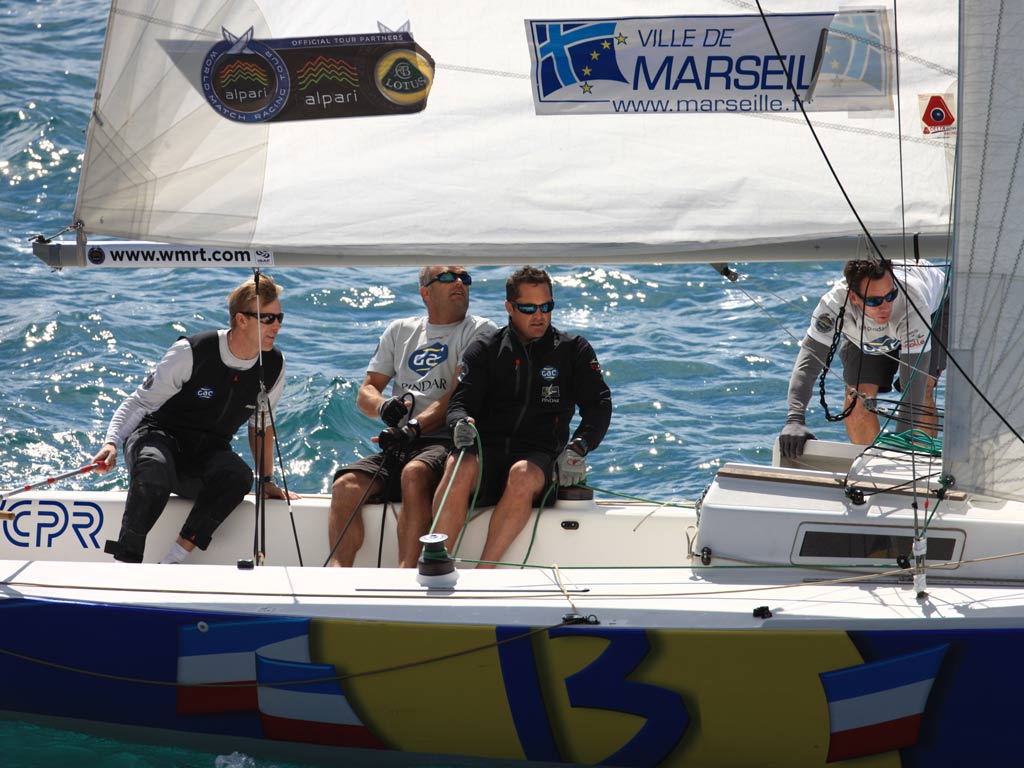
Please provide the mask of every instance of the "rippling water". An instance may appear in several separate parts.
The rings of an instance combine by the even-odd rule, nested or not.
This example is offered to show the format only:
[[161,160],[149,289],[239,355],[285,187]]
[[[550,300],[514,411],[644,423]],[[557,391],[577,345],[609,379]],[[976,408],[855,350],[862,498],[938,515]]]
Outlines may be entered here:
[[[32,256],[27,239],[35,233],[53,234],[70,222],[107,8],[94,0],[5,0],[0,7],[0,256],[0,356],[6,372],[0,381],[0,488],[84,464],[98,446],[112,412],[178,336],[224,325],[226,294],[247,275],[239,270],[50,271]],[[838,269],[836,265],[738,265],[745,279],[735,287],[705,265],[657,266],[551,267],[558,301],[554,324],[587,335],[598,352],[616,403],[611,432],[591,460],[594,486],[661,500],[698,495],[721,463],[732,460],[769,462],[771,442],[783,422],[786,385],[795,351],[793,336],[801,337],[809,309]],[[374,449],[369,441],[378,426],[357,412],[354,397],[381,330],[395,317],[422,313],[414,269],[278,270],[272,274],[284,286],[283,305],[289,317],[278,339],[288,361],[288,385],[276,419],[290,487],[302,493],[326,492],[333,467]],[[5,766],[214,766],[215,755],[140,748],[16,723],[0,723]],[[475,268],[471,311],[501,323],[506,268]],[[106,476],[75,481],[93,488],[117,488],[125,482],[122,469]],[[825,427],[817,417],[813,426],[819,437],[842,436],[841,428]]]

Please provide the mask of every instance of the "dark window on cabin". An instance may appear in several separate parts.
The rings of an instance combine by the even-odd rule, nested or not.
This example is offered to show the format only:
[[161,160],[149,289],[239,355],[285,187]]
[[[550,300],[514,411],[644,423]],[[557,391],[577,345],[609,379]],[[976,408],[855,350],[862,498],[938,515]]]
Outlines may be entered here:
[[[851,533],[831,531],[806,531],[798,554],[803,557],[850,559],[877,559],[895,561],[899,555],[910,557],[913,540],[912,536],[898,536],[870,533]],[[927,537],[927,560],[952,561],[955,547],[955,538]]]

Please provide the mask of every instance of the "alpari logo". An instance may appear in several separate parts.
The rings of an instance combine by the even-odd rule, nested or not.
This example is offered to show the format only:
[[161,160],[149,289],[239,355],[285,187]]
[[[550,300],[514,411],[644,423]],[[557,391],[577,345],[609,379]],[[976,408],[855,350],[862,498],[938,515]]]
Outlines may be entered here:
[[431,370],[448,359],[448,347],[445,343],[440,345],[427,346],[420,349],[411,354],[408,360],[408,365],[411,370],[420,375],[424,375]]
[[239,122],[265,122],[277,115],[286,105],[290,91],[290,76],[285,62],[273,48],[254,39],[254,30],[251,26],[242,36],[236,36],[223,28],[224,39],[211,47],[204,60],[201,71],[202,90],[209,103],[225,118]]
[[347,61],[320,55],[315,58],[303,64],[296,73],[299,89],[304,90],[326,83],[333,82],[355,88],[359,87],[359,78],[357,68]]
[[202,387],[197,390],[196,395],[201,399],[205,400],[209,400],[214,397],[215,393],[214,389],[210,387]]
[[[27,499],[14,502],[5,510],[15,514],[14,520],[4,520],[2,526],[4,536],[9,543],[17,547],[52,548],[57,539],[73,535],[84,549],[99,549],[100,545],[97,537],[103,526],[104,516],[102,507],[95,503],[76,501],[69,507],[60,502],[49,500],[35,500]],[[0,501],[0,510],[4,509],[6,501]]]

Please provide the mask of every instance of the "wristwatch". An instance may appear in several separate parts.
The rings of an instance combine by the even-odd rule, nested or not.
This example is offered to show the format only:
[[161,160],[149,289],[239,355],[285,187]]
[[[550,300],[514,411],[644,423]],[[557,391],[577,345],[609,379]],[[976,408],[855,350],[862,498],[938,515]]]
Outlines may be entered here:
[[567,447],[572,449],[575,452],[581,456],[586,456],[588,452],[588,445],[585,439],[581,437],[577,437],[570,441]]

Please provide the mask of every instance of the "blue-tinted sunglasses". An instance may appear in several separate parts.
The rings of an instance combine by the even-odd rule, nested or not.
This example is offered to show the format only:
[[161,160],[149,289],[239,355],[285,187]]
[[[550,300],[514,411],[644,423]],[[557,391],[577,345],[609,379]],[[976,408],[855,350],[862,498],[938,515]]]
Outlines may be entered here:
[[461,281],[464,286],[470,286],[472,283],[472,278],[468,272],[456,272],[449,270],[440,273],[424,284],[426,288],[435,282],[448,283],[454,283],[457,279]]
[[882,296],[874,296],[868,297],[860,296],[860,297],[866,307],[876,307],[880,306],[884,303],[888,303],[893,302],[898,295],[899,291],[897,286],[894,285],[893,289],[888,293]]
[[555,308],[555,301],[552,300],[541,304],[531,304],[517,303],[513,302],[513,306],[521,313],[526,314],[534,314],[539,310],[543,313],[549,313]]

